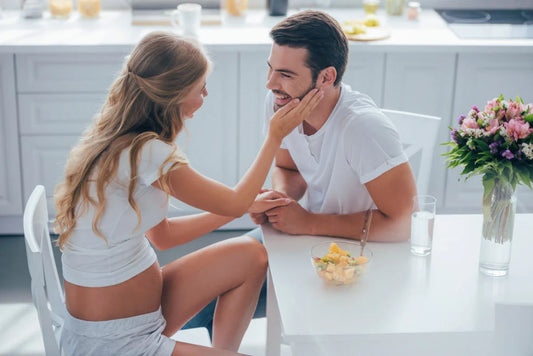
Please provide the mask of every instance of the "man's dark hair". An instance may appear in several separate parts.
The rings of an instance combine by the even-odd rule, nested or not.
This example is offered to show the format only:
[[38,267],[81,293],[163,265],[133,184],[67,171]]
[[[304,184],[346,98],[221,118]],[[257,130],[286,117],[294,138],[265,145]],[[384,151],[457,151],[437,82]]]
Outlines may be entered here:
[[324,12],[313,10],[307,10],[291,16],[282,21],[273,27],[270,33],[271,37],[276,44],[282,46],[287,46],[295,48],[305,48],[308,52],[308,57],[305,64],[311,69],[313,80],[315,82],[320,71],[332,65],[336,69],[337,75],[334,85],[337,86],[340,82],[345,71],[347,63],[349,50],[348,41],[339,24],[334,18]]

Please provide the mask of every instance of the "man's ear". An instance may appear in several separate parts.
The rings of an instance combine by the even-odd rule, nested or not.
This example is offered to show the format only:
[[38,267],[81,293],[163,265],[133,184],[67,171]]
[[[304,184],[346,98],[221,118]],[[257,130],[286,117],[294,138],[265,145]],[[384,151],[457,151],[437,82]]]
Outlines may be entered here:
[[323,88],[331,86],[333,86],[335,82],[337,75],[336,69],[332,66],[331,66],[322,70],[319,74],[317,78],[317,82],[316,86],[319,88]]

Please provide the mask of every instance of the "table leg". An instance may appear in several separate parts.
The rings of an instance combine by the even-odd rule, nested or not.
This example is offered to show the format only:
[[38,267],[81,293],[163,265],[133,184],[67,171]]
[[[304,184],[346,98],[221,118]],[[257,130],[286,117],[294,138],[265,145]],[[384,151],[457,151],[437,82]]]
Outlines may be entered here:
[[281,320],[279,310],[273,285],[271,273],[269,268],[267,276],[267,304],[266,308],[267,322],[266,356],[280,356],[281,334]]

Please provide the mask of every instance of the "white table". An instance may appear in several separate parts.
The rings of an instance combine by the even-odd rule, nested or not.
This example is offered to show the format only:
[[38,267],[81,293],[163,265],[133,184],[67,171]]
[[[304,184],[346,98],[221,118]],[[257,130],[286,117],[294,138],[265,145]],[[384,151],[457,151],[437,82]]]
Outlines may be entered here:
[[267,225],[263,226],[264,242],[269,255],[269,284],[267,302],[267,356],[279,355],[280,341],[291,345],[293,356],[342,355],[410,355],[454,356],[497,355],[533,355],[533,272],[533,214],[518,214],[516,218],[509,274],[505,277],[489,277],[479,273],[478,264],[482,219],[482,215],[438,215],[436,219],[432,255],[425,257],[412,256],[409,251],[409,243],[367,243],[374,253],[374,258],[363,278],[354,285],[335,287],[325,285],[316,274],[310,261],[310,249],[315,243],[335,239],[326,237],[285,235]]

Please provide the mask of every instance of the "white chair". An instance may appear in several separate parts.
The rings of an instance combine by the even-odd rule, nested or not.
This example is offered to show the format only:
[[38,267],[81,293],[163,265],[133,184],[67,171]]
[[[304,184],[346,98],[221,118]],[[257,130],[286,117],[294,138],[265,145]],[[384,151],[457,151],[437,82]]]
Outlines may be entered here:
[[63,290],[59,280],[51,243],[48,226],[48,213],[45,190],[43,186],[37,185],[27,201],[24,213],[23,223],[28,264],[31,280],[31,289],[33,301],[38,313],[41,331],[47,356],[60,356],[60,338],[65,312],[65,303]]
[[437,135],[441,121],[440,117],[419,114],[394,110],[382,109],[382,112],[389,117],[398,130],[401,141],[405,146],[405,151],[408,156],[415,178],[417,186],[418,194],[427,194],[432,166],[434,149],[437,143]]

